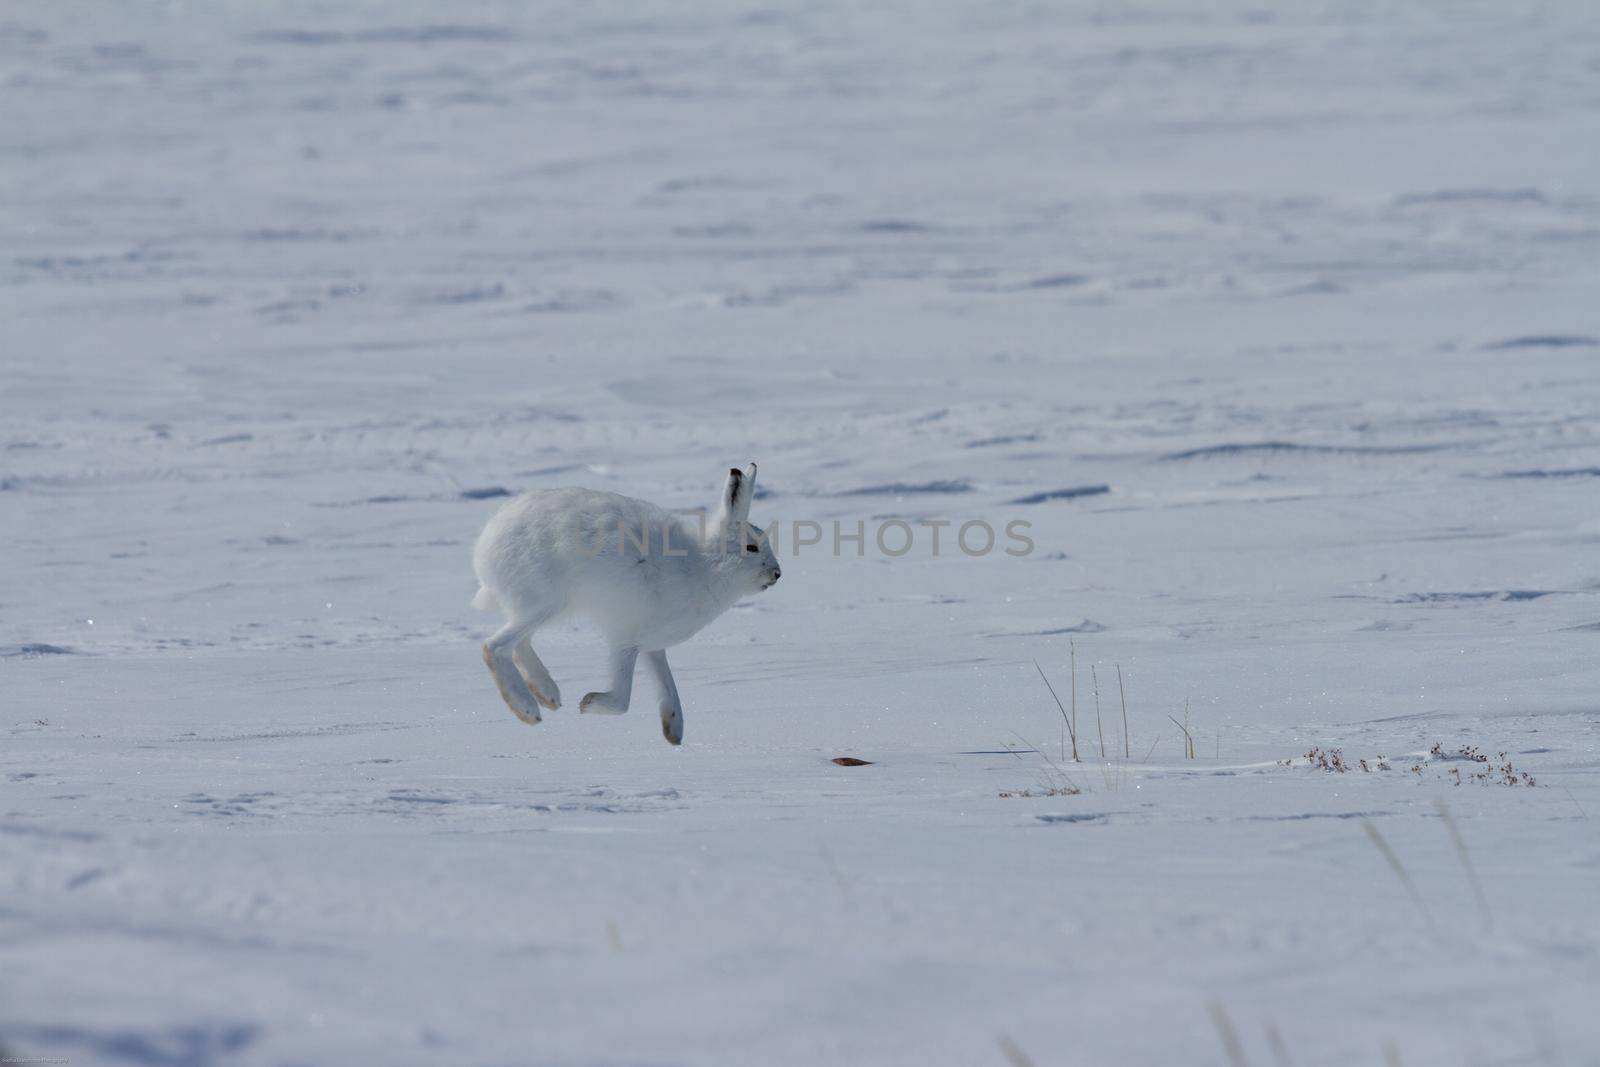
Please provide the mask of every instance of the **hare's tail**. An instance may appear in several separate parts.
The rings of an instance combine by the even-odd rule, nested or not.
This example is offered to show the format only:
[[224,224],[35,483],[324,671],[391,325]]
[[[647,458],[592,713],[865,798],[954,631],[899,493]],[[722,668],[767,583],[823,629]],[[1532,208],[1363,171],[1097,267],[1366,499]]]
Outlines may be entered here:
[[480,587],[471,602],[472,607],[484,611],[494,611],[500,606],[498,601],[485,585]]

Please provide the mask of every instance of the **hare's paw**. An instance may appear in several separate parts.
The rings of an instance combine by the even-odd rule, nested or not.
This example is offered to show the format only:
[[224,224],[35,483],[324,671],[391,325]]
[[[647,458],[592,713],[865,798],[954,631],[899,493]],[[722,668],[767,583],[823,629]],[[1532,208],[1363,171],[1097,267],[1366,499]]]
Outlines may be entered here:
[[561,704],[559,688],[542,662],[525,639],[513,648],[513,659],[517,670],[538,703],[549,710],[558,710]]
[[547,672],[540,670],[536,672],[525,669],[520,659],[517,665],[521,676],[528,689],[539,705],[552,711],[560,709],[561,704],[560,692],[557,685]]
[[671,702],[661,702],[660,707],[660,713],[663,735],[670,744],[676,746],[681,744],[683,736],[683,717],[681,708]]
[[513,700],[512,696],[502,691],[504,697],[509,708],[518,719],[530,726],[540,724],[543,720],[535,705],[529,704],[524,707],[519,707]]
[[581,713],[588,713],[618,715],[625,713],[628,709],[626,704],[618,705],[612,692],[592,692],[585,695],[580,702],[579,708]]
[[524,673],[523,677],[528,689],[538,704],[549,710],[559,710],[561,703],[559,690],[553,681],[547,678],[542,680],[529,677]]

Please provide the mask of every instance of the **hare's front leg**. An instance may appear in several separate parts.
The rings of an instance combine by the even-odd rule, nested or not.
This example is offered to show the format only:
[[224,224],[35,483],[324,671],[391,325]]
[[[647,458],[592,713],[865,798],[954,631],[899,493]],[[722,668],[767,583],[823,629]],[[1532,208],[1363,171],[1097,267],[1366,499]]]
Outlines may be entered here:
[[512,656],[514,663],[538,703],[551,710],[557,710],[560,706],[560,693],[557,685],[540,659],[532,648],[531,634],[525,636],[513,646]]
[[680,745],[683,734],[683,714],[680,700],[664,649],[647,653],[646,658],[661,691],[660,713],[663,735],[672,745]]
[[611,650],[611,689],[605,692],[592,692],[584,696],[580,702],[580,711],[604,714],[621,714],[627,712],[630,702],[633,677],[638,651],[636,646]]

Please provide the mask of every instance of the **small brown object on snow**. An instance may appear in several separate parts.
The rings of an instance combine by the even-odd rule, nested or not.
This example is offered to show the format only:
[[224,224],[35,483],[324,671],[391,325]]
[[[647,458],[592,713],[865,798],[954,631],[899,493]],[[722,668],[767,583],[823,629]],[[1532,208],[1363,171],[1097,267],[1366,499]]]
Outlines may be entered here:
[[872,765],[872,761],[868,761],[852,757],[841,756],[834,758],[831,762],[837,765],[851,767]]

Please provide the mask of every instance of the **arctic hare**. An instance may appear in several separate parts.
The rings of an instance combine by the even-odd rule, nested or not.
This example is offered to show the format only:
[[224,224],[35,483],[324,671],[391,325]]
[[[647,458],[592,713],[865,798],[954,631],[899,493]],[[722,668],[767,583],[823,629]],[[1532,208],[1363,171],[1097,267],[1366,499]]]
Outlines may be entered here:
[[628,710],[636,658],[643,652],[661,689],[661,726],[668,742],[680,744],[683,730],[682,709],[664,650],[689,638],[743,597],[771,587],[782,573],[766,535],[747,522],[757,469],[753,462],[744,470],[730,469],[715,516],[690,523],[651,503],[607,492],[576,488],[529,491],[506,503],[488,522],[474,548],[474,567],[481,586],[472,604],[484,610],[503,609],[509,620],[483,647],[485,661],[512,713],[530,726],[540,722],[539,704],[553,711],[560,706],[559,688],[530,645],[531,634],[544,624],[568,615],[584,615],[599,625],[611,646],[609,691],[588,693],[580,701],[580,711],[619,715]]

